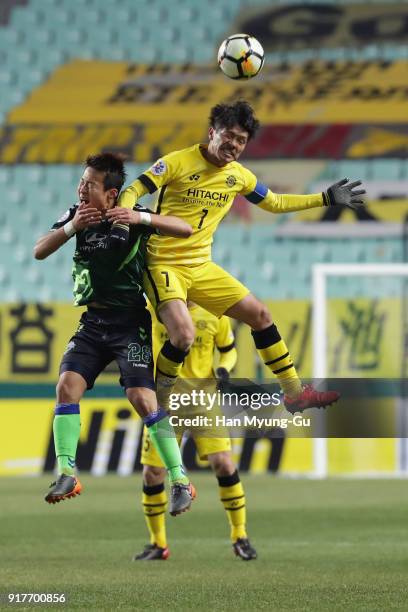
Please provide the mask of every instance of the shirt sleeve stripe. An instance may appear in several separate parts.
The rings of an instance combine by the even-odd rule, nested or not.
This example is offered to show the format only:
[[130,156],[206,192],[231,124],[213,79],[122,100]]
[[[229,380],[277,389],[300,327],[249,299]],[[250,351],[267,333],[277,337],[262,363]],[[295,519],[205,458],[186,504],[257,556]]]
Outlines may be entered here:
[[258,204],[264,199],[268,192],[268,187],[265,185],[259,182],[257,182],[254,190],[250,193],[244,196],[249,201],[254,204]]
[[147,175],[143,174],[141,174],[138,178],[139,181],[148,189],[149,193],[153,193],[157,190],[157,186],[154,183]]
[[225,353],[231,350],[235,347],[235,342],[232,342],[230,345],[222,347],[217,346],[218,351],[221,353]]

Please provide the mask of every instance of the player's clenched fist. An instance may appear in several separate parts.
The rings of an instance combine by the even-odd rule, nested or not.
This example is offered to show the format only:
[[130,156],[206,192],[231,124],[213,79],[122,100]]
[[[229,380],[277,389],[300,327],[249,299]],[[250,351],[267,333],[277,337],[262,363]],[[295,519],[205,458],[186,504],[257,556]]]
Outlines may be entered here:
[[96,208],[92,207],[85,203],[80,203],[74,217],[72,221],[74,227],[76,231],[83,229],[91,225],[99,224],[102,220],[102,212]]

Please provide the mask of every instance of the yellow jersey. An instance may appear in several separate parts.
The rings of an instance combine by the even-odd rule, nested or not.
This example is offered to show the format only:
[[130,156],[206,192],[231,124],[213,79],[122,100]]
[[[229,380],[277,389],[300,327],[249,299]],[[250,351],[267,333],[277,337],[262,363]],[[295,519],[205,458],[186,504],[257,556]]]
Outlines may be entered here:
[[243,195],[252,203],[274,213],[290,212],[325,205],[322,194],[304,195],[283,195],[275,194],[258,181],[253,173],[238,162],[234,161],[220,167],[208,162],[202,153],[208,145],[197,144],[192,147],[170,153],[157,161],[120,195],[119,206],[133,207],[136,200],[147,193],[158,192],[155,212],[165,215],[174,215],[184,220],[192,226],[193,232],[189,238],[183,239],[165,236],[152,235],[147,246],[147,265],[175,262],[182,265],[200,264],[211,260],[211,247],[214,232],[231,207],[235,198],[239,194]]
[[[217,367],[223,367],[230,371],[234,367],[237,357],[233,333],[231,327],[229,318],[225,316],[218,318],[199,306],[194,304],[189,309],[196,331],[194,341],[189,353],[184,362],[181,372],[180,377],[186,379],[214,379],[214,349],[218,349],[220,356]],[[165,327],[160,323],[150,309],[153,321],[153,350],[155,363],[160,349],[168,337]]]

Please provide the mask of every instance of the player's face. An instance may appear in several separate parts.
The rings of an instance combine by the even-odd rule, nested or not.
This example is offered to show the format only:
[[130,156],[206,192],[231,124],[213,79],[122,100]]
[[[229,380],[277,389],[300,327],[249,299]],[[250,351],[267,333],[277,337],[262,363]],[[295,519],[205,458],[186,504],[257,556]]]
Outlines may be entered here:
[[104,179],[105,173],[101,172],[87,166],[78,185],[78,194],[80,202],[88,204],[100,210],[105,210],[112,207],[117,195],[117,189],[110,189],[105,191],[104,184]]
[[223,127],[218,129],[210,128],[209,133],[209,143],[208,150],[211,156],[215,158],[220,166],[221,166],[238,159],[244,150],[248,141],[248,133],[239,126],[237,125],[230,128]]

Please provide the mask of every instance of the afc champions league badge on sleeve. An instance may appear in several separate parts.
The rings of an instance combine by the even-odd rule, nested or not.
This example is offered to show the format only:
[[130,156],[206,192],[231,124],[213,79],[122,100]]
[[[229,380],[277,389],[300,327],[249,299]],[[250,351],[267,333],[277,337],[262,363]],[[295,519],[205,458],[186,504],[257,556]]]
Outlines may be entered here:
[[165,173],[167,168],[165,163],[163,160],[159,159],[151,168],[151,170],[152,174],[157,176],[161,175]]

